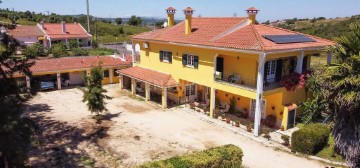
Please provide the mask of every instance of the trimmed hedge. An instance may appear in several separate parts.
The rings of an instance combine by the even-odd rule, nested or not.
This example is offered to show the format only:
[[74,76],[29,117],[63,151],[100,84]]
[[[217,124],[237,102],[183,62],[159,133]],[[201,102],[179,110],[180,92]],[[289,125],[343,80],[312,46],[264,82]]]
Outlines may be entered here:
[[240,148],[234,145],[224,145],[226,146],[217,147],[187,155],[174,157],[166,160],[159,161],[146,163],[137,168],[206,168],[206,167],[210,168],[214,167],[219,168],[240,168],[242,163],[243,152]]
[[327,145],[328,139],[331,131],[329,127],[323,124],[308,124],[310,125],[306,125],[301,129],[300,130],[293,132],[291,140],[292,150],[298,152],[311,155],[314,155],[321,150]]

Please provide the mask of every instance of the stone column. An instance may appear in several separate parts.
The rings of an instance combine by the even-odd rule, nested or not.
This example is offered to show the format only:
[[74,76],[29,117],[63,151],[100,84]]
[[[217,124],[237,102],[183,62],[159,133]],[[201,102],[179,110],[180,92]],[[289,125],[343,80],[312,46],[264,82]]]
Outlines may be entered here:
[[136,94],[136,81],[133,77],[131,80],[131,94],[134,95]]
[[150,84],[149,83],[145,83],[145,99],[146,103],[148,101],[150,101]]
[[114,72],[113,68],[110,68],[109,70],[110,84],[113,84]]
[[119,76],[119,83],[120,87],[119,85],[121,91],[123,88],[123,76],[121,73]]
[[31,84],[30,77],[28,76],[26,76],[26,84],[27,92],[30,92],[31,90]]
[[167,108],[167,88],[162,88],[162,108],[165,109]]
[[61,90],[61,74],[59,71],[57,74],[57,86],[58,90]]
[[215,104],[216,94],[215,96],[216,92],[216,89],[212,87],[211,89],[210,98],[210,117],[213,118],[214,118],[214,114],[216,106]]
[[297,56],[297,59],[296,72],[300,74],[302,73],[303,62],[304,56],[304,50],[303,52],[302,50],[301,55]]
[[263,99],[262,100],[263,89],[264,67],[266,60],[266,55],[267,54],[263,53],[259,55],[258,64],[258,69],[257,82],[256,105],[255,110],[254,129],[254,135],[256,136],[260,136],[260,130],[261,118]]

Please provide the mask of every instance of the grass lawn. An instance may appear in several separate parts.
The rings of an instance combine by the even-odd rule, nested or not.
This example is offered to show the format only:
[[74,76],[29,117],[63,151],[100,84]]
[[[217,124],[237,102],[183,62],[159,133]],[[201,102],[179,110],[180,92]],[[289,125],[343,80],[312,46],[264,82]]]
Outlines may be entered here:
[[310,65],[312,68],[317,66],[319,65],[323,65],[327,64],[327,56],[323,54],[319,56],[312,56],[311,59],[311,65]]
[[327,159],[332,161],[343,162],[345,161],[345,158],[343,156],[339,155],[334,152],[335,141],[332,135],[329,138],[328,145],[326,147],[316,154],[316,156],[322,158]]

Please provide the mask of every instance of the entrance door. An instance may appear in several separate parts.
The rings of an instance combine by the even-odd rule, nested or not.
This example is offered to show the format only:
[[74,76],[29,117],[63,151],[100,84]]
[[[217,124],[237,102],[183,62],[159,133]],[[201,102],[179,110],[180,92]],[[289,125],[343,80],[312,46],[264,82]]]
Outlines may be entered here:
[[266,72],[267,73],[266,77],[266,81],[270,83],[273,82],[275,82],[276,74],[277,61],[275,60],[271,61],[268,61],[268,64]]
[[223,78],[224,73],[223,75],[224,69],[224,58],[220,57],[217,57],[216,60],[216,72],[220,72],[221,74],[221,78]]
[[296,112],[295,109],[290,111],[289,110],[288,114],[287,129],[293,128],[295,125],[295,116]]
[[[251,119],[255,119],[255,113],[256,105],[256,101],[255,99],[251,99],[250,106],[251,104],[250,109],[250,113],[249,118]],[[262,105],[262,109],[261,118],[264,119],[265,119],[266,103],[266,102],[264,99]]]
[[197,97],[196,92],[197,94],[196,89],[197,91],[196,84],[188,84],[190,85],[186,85],[186,92],[185,97],[186,95],[187,102],[194,102]]

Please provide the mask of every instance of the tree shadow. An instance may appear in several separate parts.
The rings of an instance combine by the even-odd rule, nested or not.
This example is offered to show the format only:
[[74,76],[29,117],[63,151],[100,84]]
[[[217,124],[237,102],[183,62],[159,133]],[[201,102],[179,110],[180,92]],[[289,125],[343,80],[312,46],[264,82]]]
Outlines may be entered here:
[[111,119],[120,115],[120,113],[116,114],[110,114],[103,116],[107,119],[97,125],[94,120],[85,120],[79,127],[70,125],[69,123],[56,120],[47,116],[46,113],[40,113],[43,112],[48,112],[52,110],[47,104],[36,104],[34,105],[28,105],[27,109],[29,118],[34,121],[39,129],[38,134],[38,139],[35,140],[37,145],[33,145],[32,149],[29,154],[29,160],[28,165],[32,167],[78,167],[93,166],[94,162],[91,158],[88,150],[87,152],[83,144],[92,143],[99,148],[100,145],[98,141],[109,136],[108,131],[112,124]]

